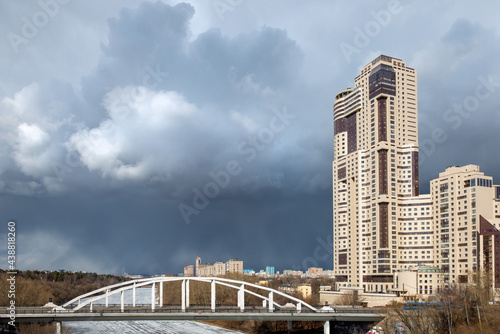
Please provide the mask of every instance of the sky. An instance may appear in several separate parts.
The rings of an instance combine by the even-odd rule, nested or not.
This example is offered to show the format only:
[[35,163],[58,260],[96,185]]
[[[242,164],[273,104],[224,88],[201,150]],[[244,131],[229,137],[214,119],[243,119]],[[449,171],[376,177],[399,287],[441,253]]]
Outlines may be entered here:
[[336,93],[352,85],[361,68],[382,53],[400,59],[417,70],[421,193],[429,192],[429,182],[448,166],[474,164],[500,184],[500,38],[499,3],[491,1],[376,1],[276,0],[98,1],[43,0],[26,2],[0,1],[0,222],[0,268],[7,268],[7,222],[15,220],[18,269],[81,270],[103,273],[179,273],[199,255],[204,263],[240,258],[246,269],[262,270],[268,265],[283,269],[305,270],[314,266],[332,269],[332,215],[333,105]]

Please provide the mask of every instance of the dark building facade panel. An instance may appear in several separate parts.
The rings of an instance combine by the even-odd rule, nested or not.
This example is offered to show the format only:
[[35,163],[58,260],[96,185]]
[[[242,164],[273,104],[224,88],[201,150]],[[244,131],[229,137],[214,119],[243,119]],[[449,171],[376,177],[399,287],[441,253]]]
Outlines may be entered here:
[[393,283],[393,276],[391,275],[364,275],[363,277],[363,281],[367,283]]
[[486,270],[492,272],[494,276],[494,284],[495,288],[500,287],[500,231],[493,226],[487,219],[480,215],[480,225],[479,232],[483,237],[484,242],[481,246],[485,261],[484,262],[484,266]]
[[338,254],[338,264],[341,265],[346,265],[347,263],[347,254],[345,253],[340,253],[342,254]]
[[379,150],[378,153],[378,160],[379,182],[379,194],[388,194],[388,181],[387,174],[388,176],[387,169],[387,159],[388,151],[386,150]]
[[386,98],[380,98],[377,100],[378,108],[378,142],[387,141],[387,113]]
[[419,196],[419,157],[418,152],[412,152],[412,186],[413,196]]
[[346,131],[345,120],[346,119],[342,117],[334,121],[334,134],[338,134],[343,132]]
[[371,99],[375,97],[380,94],[385,94],[395,96],[396,91],[395,78],[395,72],[392,67],[387,65],[381,64],[373,69],[369,78],[369,98]]
[[357,149],[357,123],[356,119],[357,113],[353,113],[346,117],[346,127],[348,134],[347,133],[348,154],[356,151]]
[[388,248],[389,246],[389,230],[388,226],[389,226],[388,222],[389,218],[389,203],[379,203],[379,240],[380,248]]
[[346,178],[346,167],[342,167],[338,169],[338,179],[340,180]]

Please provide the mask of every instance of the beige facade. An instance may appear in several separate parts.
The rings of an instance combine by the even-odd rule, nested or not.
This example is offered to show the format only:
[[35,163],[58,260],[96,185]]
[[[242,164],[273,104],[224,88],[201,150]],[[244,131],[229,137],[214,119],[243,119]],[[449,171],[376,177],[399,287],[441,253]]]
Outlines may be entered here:
[[217,262],[213,264],[201,264],[201,258],[197,257],[196,261],[195,270],[195,275],[198,277],[206,277],[221,276],[227,273],[236,273],[243,274],[243,261],[236,259],[232,259],[226,262]]
[[361,287],[369,291],[381,291],[392,287],[392,271],[401,269],[404,264],[399,263],[398,241],[401,222],[400,209],[402,204],[419,194],[418,159],[417,81],[415,70],[406,66],[402,60],[381,55],[362,69],[359,76],[355,80],[355,88],[349,88],[337,94],[334,106],[334,149],[335,159],[333,163],[334,267],[335,274],[341,286],[354,286]]
[[454,166],[448,168],[435,179],[431,181],[431,194],[433,198],[434,214],[434,222],[436,237],[436,247],[434,253],[435,265],[440,267],[446,272],[444,281],[446,285],[468,282],[470,273],[477,270],[488,270],[496,286],[500,288],[500,231],[500,217],[498,213],[498,207],[500,200],[500,195],[490,176],[485,176],[475,164],[461,167]]
[[217,262],[213,264],[214,270],[213,268],[214,274],[214,276],[221,276],[225,274],[226,274],[226,264],[223,262]]
[[398,211],[399,211],[397,239],[398,243],[398,268],[403,269],[424,265],[434,265],[434,248],[435,242],[431,195],[421,195],[416,197],[411,197],[404,201],[398,202]]
[[184,277],[193,277],[194,275],[194,265],[191,265],[184,267]]
[[297,286],[297,291],[303,299],[305,299],[311,297],[312,293],[312,289],[310,284],[303,284]]
[[232,259],[227,262],[226,263],[226,272],[229,273],[234,273],[243,274],[243,261],[241,261],[237,259]]
[[309,267],[307,273],[309,277],[314,277],[316,278],[319,277],[323,275],[323,270],[322,268],[314,267]]
[[356,288],[344,287],[339,289],[339,291],[319,291],[321,305],[329,305],[339,311],[346,307],[352,308],[352,305],[342,305],[345,299],[345,295],[352,294],[357,294],[358,298],[354,298],[361,305],[355,306],[360,308],[362,304],[367,307],[381,307],[396,302],[403,302],[403,297],[396,295],[398,294],[376,293],[370,293],[364,292],[362,288]]
[[496,286],[500,286],[500,186],[493,185],[492,178],[481,173],[478,166],[450,167],[431,182],[430,195],[420,195],[418,156],[417,72],[398,59],[382,55],[366,65],[355,79],[355,88],[349,88],[338,93],[334,104],[334,138],[333,189],[334,271],[338,287],[358,287],[371,292],[389,291],[394,288],[393,274],[417,266],[435,266],[444,270],[443,285],[467,282],[472,271],[487,269]]
[[442,289],[444,285],[444,271],[437,267],[425,266],[420,266],[422,267],[413,268],[403,271],[394,273],[394,288],[391,290],[399,295],[403,296],[407,299],[418,301],[419,300],[425,300]]

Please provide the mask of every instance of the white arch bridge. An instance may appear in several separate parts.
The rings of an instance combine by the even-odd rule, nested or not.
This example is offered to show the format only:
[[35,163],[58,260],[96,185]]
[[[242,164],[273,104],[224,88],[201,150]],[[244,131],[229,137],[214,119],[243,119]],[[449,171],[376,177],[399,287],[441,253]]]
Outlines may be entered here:
[[[72,307],[73,312],[88,306],[92,312],[95,304],[104,304],[107,308],[109,304],[109,297],[115,295],[120,295],[120,306],[121,312],[125,312],[125,292],[132,290],[132,307],[136,307],[136,289],[138,288],[151,286],[151,309],[154,311],[157,306],[163,307],[164,288],[163,283],[170,282],[181,281],[181,312],[190,307],[190,281],[196,281],[210,283],[211,287],[210,307],[212,312],[217,312],[216,285],[228,287],[237,290],[237,306],[241,311],[245,311],[245,294],[256,296],[262,300],[262,306],[272,312],[280,306],[274,299],[275,295],[280,295],[296,303],[296,311],[300,312],[304,309],[310,312],[319,312],[316,308],[299,299],[274,289],[242,281],[216,277],[156,277],[154,278],[140,279],[128,281],[104,287],[79,296],[69,301],[62,306],[66,308]],[[253,288],[264,293],[263,295],[247,288]],[[159,291],[159,300],[156,304],[156,295],[158,289]]]
[[[325,333],[329,333],[330,321],[353,324],[370,323],[378,322],[384,318],[385,312],[376,309],[340,308],[336,311],[332,310],[318,309],[297,298],[271,288],[237,280],[215,277],[157,277],[128,281],[104,287],[77,297],[69,301],[60,307],[50,310],[39,308],[26,308],[16,307],[15,314],[15,322],[56,322],[57,333],[61,333],[62,321],[115,321],[138,320],[247,320],[270,321],[287,321],[290,330],[293,321],[324,321]],[[207,283],[211,285],[210,305],[201,306],[190,304],[190,284],[194,281]],[[171,291],[164,291],[163,283],[181,281],[181,307],[163,306],[163,294]],[[218,307],[216,290],[218,285],[237,290],[237,305],[228,307]],[[150,304],[136,304],[136,288],[151,287],[151,293]],[[246,295],[252,295],[262,300],[262,305],[255,305],[250,307],[244,303]],[[296,304],[291,308],[286,308],[279,305],[275,300],[275,296],[281,296]],[[8,309],[0,312],[0,322],[8,322],[11,316]],[[125,304],[125,292],[132,293],[132,305]],[[110,297],[115,300],[117,295],[120,299],[120,304],[109,304]]]

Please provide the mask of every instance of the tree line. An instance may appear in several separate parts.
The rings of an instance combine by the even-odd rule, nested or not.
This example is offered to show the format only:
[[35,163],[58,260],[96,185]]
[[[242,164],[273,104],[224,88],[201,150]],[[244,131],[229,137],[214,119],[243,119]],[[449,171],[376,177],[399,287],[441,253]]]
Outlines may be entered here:
[[425,303],[416,303],[396,304],[389,307],[388,317],[380,324],[386,332],[392,333],[395,328],[405,328],[405,333],[454,334],[473,334],[480,333],[485,334],[498,333],[500,328],[500,306],[494,302],[500,298],[499,289],[494,289],[491,280],[491,275],[483,272],[476,272],[470,275],[469,283],[456,284],[440,290],[433,300]]
[[[80,295],[102,287],[124,281],[125,277],[110,275],[99,275],[95,273],[76,273],[64,271],[31,271],[19,271],[15,277],[15,286],[16,290],[15,295],[16,307],[25,306],[40,306],[46,304],[51,298],[54,304],[60,305]],[[8,297],[8,293],[9,285],[7,279],[9,275],[4,270],[0,270],[0,305],[8,305],[10,301]]]

